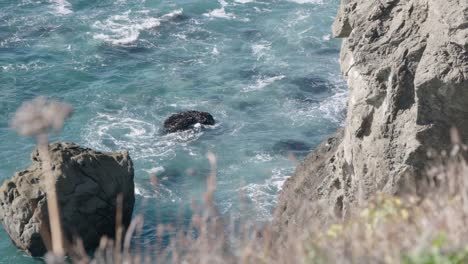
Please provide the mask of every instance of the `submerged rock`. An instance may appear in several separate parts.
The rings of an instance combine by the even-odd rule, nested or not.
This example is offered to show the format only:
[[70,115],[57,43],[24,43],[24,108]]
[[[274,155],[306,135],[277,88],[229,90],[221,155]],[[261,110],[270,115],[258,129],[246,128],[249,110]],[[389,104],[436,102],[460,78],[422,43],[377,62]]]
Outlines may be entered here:
[[[70,242],[79,236],[87,249],[96,249],[101,237],[105,235],[111,237],[115,235],[116,212],[117,204],[116,200],[118,195],[122,193],[123,201],[123,223],[125,227],[130,223],[135,200],[134,193],[134,175],[133,164],[128,152],[102,153],[80,147],[72,143],[56,143],[49,146],[51,161],[52,174],[55,178],[62,223],[65,238]],[[36,149],[32,154],[32,163],[26,170],[16,173],[13,178],[4,182],[0,189],[0,218],[6,231],[15,245],[33,256],[43,256],[51,246],[46,242],[49,227],[43,158]]]
[[323,79],[316,77],[300,77],[302,78],[297,78],[292,80],[292,83],[297,86],[300,90],[304,92],[317,94],[329,92],[331,89],[331,84],[329,83],[324,79]]
[[235,108],[240,110],[243,111],[247,111],[252,109],[256,107],[258,107],[259,103],[255,101],[241,101],[235,105]]
[[215,121],[212,115],[206,112],[194,111],[186,111],[182,112],[172,115],[164,121],[164,131],[167,133],[172,133],[180,131],[188,130],[192,128],[197,124],[204,125],[214,125]]
[[424,193],[425,179],[424,174],[426,166],[430,165],[429,150],[440,152],[450,148],[450,127],[457,127],[463,139],[468,139],[468,57],[468,32],[467,21],[468,5],[467,1],[447,0],[391,0],[385,1],[343,0],[332,31],[336,37],[344,38],[341,53],[341,68],[350,90],[345,129],[323,143],[314,153],[308,156],[284,185],[275,214],[275,222],[280,231],[292,226],[300,227],[308,219],[299,212],[309,212],[313,218],[325,214],[331,208],[337,217],[346,217],[359,201],[366,200],[378,191],[397,195],[409,188]]
[[293,154],[303,154],[308,152],[312,149],[311,148],[309,144],[299,141],[295,140],[280,140],[279,142],[275,143],[273,147],[273,151],[278,154],[285,155],[290,153]]

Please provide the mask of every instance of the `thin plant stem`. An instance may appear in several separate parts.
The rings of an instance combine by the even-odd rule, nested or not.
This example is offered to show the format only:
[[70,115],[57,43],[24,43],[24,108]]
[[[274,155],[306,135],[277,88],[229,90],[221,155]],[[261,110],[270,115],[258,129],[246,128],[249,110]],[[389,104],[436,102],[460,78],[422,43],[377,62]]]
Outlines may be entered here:
[[55,182],[55,178],[52,172],[51,165],[51,161],[49,153],[48,144],[48,139],[47,134],[42,134],[37,136],[38,150],[43,162],[43,170],[45,175],[46,183],[47,205],[49,217],[50,229],[51,236],[52,242],[52,250],[54,254],[58,257],[65,255],[60,217],[60,212],[56,190]]

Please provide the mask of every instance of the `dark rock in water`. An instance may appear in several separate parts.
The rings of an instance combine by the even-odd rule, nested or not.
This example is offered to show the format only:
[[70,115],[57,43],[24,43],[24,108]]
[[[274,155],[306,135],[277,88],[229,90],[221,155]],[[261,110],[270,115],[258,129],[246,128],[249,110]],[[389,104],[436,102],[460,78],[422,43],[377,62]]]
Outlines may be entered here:
[[183,13],[179,13],[177,14],[176,14],[172,16],[167,17],[168,19],[169,20],[173,22],[180,22],[185,21],[190,19],[190,16],[187,15]]
[[186,34],[188,40],[189,39],[200,40],[204,40],[208,39],[211,35],[211,33],[206,31],[196,30],[198,31],[191,31]]
[[236,108],[242,111],[245,111],[254,108],[258,106],[258,102],[250,101],[240,101],[242,102],[237,103]]
[[194,111],[186,111],[182,112],[172,115],[164,121],[164,129],[166,133],[172,133],[187,130],[193,128],[193,126],[197,124],[206,125],[214,125],[215,121],[212,115],[206,112]]
[[278,142],[273,146],[273,151],[276,153],[283,155],[290,153],[295,154],[307,154],[311,149],[310,145],[306,143],[300,141],[294,140],[282,140]]
[[127,54],[145,53],[149,52],[150,50],[149,48],[142,45],[138,45],[140,46],[122,46],[114,47],[116,46],[111,46],[111,48],[116,49],[122,50],[120,51]]
[[242,32],[242,36],[247,39],[257,39],[262,36],[261,31],[254,29],[249,29]]
[[323,49],[319,49],[315,52],[314,53],[322,55],[330,55],[339,54],[340,52],[340,50],[335,48],[321,48]]
[[[65,239],[71,242],[75,238],[80,237],[87,249],[96,249],[102,236],[114,237],[115,233],[117,203],[116,198],[121,193],[123,197],[123,223],[126,228],[131,220],[135,200],[134,193],[134,175],[133,164],[128,152],[102,153],[80,147],[72,143],[56,143],[49,146],[51,174],[55,177],[62,224]],[[4,182],[0,189],[0,218],[6,231],[15,245],[33,256],[43,256],[50,247],[43,240],[42,235],[47,234],[49,223],[47,207],[46,184],[43,158],[36,149],[32,155],[32,163],[26,170],[16,173],[13,178]]]
[[299,93],[291,96],[291,98],[299,103],[304,104],[308,106],[312,104],[318,104],[322,101],[320,99],[313,97],[309,95],[304,95],[303,93]]
[[300,78],[297,78],[292,81],[293,84],[297,86],[301,91],[308,92],[316,94],[321,93],[325,93],[329,91],[330,91],[330,84],[325,80],[320,78],[314,77],[304,77]]
[[255,76],[259,75],[259,71],[256,69],[244,69],[239,71],[239,76],[245,79],[251,79]]

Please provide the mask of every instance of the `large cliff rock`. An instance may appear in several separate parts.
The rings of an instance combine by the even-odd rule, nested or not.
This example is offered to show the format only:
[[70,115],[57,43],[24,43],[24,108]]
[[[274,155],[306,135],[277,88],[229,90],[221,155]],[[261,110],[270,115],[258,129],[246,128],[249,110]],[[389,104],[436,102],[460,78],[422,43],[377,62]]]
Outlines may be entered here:
[[[123,225],[128,225],[131,219],[135,199],[134,194],[134,177],[133,164],[127,152],[103,153],[80,147],[72,143],[56,143],[49,146],[51,161],[52,174],[55,178],[63,228],[66,239],[70,242],[75,238],[80,237],[88,249],[95,249],[104,234],[111,237],[115,234],[116,201],[119,194],[123,194]],[[48,233],[48,219],[47,202],[43,158],[36,149],[32,154],[32,165],[25,170],[17,173],[12,179],[6,181],[0,188],[0,218],[6,231],[16,246],[33,256],[43,256],[46,252],[46,248]]]
[[468,0],[343,0],[333,27],[335,37],[344,38],[341,53],[341,69],[349,87],[348,111],[345,128],[323,144],[298,167],[295,174],[285,184],[276,210],[275,221],[278,227],[282,228],[302,222],[299,212],[316,209],[317,216],[326,212],[317,208],[318,204],[331,208],[333,213],[340,217],[346,216],[351,208],[377,191],[397,194],[409,187],[420,188],[424,183],[423,171],[429,160],[428,151],[441,151],[449,147],[449,132],[451,127],[458,128],[463,138],[468,139]]

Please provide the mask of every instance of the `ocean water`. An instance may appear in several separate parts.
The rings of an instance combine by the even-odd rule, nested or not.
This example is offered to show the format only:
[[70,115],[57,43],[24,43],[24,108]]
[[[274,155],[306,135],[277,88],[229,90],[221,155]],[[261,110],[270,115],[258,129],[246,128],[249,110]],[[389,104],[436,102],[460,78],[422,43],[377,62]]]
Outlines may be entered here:
[[[17,107],[24,101],[43,95],[68,102],[76,110],[60,135],[52,135],[52,140],[65,140],[103,151],[129,150],[135,164],[137,201],[135,212],[145,214],[145,237],[154,240],[154,226],[159,223],[181,223],[189,219],[192,200],[199,200],[206,187],[206,178],[211,168],[205,155],[210,152],[217,156],[217,187],[215,201],[222,214],[240,217],[247,215],[260,223],[270,220],[280,188],[304,153],[296,153],[296,160],[285,155],[284,142],[294,140],[311,149],[343,123],[347,92],[339,70],[339,41],[331,38],[330,28],[339,4],[337,0],[118,0],[0,0],[0,181],[6,179],[29,164],[29,156],[34,146],[34,140],[19,137],[9,129],[9,121]],[[199,110],[211,112],[217,121],[216,126],[167,135],[160,132],[165,117],[182,110]],[[39,263],[20,252],[13,246],[5,232],[0,230],[0,263]],[[160,181],[157,189],[153,188],[149,180],[149,173],[155,173]],[[241,203],[246,205],[247,210],[238,210]]]

